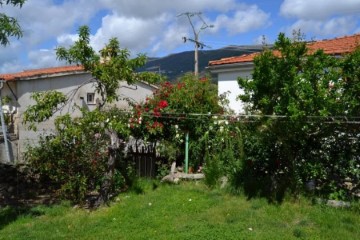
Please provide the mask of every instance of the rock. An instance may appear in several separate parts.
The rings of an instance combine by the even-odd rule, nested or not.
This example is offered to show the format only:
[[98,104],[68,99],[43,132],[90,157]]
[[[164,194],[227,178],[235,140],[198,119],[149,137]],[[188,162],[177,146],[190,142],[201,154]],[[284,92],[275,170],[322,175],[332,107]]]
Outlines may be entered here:
[[174,178],[173,174],[168,174],[170,175],[166,175],[166,176],[162,178],[161,182],[171,182],[171,184],[174,180]]
[[[204,174],[200,173],[192,174],[187,174],[182,172],[182,168],[177,168],[176,167],[176,162],[173,162],[171,167],[170,174],[162,178],[161,182],[167,182],[174,183],[178,184],[181,180],[182,179],[197,180],[202,179],[204,178]],[[175,170],[177,169],[177,171]]]
[[226,187],[228,183],[228,178],[225,176],[224,176],[220,178],[220,184],[221,182],[220,188],[222,189]]
[[172,174],[176,173],[176,162],[173,162],[171,166],[170,174]]
[[161,182],[165,182],[178,183],[183,179],[190,180],[199,180],[204,178],[205,177],[204,174],[199,173],[197,174],[187,174],[179,172],[178,173],[166,175],[161,181]]
[[348,202],[341,201],[335,200],[328,200],[326,204],[327,206],[336,207],[350,207],[350,203]]
[[179,184],[180,180],[180,178],[174,178],[173,183],[178,184]]

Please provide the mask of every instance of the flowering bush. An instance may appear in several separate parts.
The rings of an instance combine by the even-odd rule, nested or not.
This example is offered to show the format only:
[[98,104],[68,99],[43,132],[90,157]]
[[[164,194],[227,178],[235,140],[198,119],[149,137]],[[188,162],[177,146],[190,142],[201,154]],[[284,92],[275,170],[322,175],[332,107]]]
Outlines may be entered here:
[[213,187],[219,183],[220,178],[225,176],[229,178],[231,182],[235,181],[236,174],[242,170],[243,159],[244,157],[242,133],[235,118],[227,119],[220,119],[216,116],[214,116],[208,130],[200,141],[204,145],[205,151],[205,164],[204,168],[206,184]]
[[280,52],[280,57],[269,50],[265,51],[253,60],[255,65],[252,79],[239,78],[239,85],[245,92],[239,97],[248,104],[248,112],[265,115],[253,123],[247,125],[245,141],[246,162],[242,178],[247,182],[248,190],[264,194],[270,194],[272,198],[281,199],[287,189],[296,194],[303,190],[306,182],[312,181],[316,182],[316,192],[328,197],[351,199],[353,190],[344,188],[343,181],[349,181],[356,185],[359,181],[359,170],[354,163],[359,162],[360,147],[357,120],[360,113],[359,89],[360,49],[342,58],[337,58],[325,54],[321,50],[309,53],[306,47],[306,43],[300,39],[293,41],[281,34],[275,44],[275,49]]
[[207,79],[198,80],[192,75],[186,75],[177,83],[173,84],[169,82],[162,83],[158,90],[152,96],[147,98],[144,102],[133,107],[133,114],[129,121],[130,126],[132,133],[135,137],[158,142],[166,141],[167,144],[173,144],[173,148],[179,149],[176,151],[168,151],[174,154],[179,156],[167,156],[172,159],[181,159],[184,146],[184,137],[185,133],[189,133],[190,143],[191,164],[198,167],[203,161],[205,150],[199,147],[198,141],[208,129],[211,122],[211,114],[221,114],[223,109],[219,104],[220,99],[217,95],[216,87]]

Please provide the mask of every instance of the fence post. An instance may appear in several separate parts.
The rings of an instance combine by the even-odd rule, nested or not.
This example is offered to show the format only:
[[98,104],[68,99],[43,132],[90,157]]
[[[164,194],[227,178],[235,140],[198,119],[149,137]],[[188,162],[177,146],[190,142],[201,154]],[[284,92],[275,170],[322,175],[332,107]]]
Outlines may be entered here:
[[189,145],[188,147],[189,143],[189,132],[187,131],[185,135],[185,173],[188,173],[188,159]]

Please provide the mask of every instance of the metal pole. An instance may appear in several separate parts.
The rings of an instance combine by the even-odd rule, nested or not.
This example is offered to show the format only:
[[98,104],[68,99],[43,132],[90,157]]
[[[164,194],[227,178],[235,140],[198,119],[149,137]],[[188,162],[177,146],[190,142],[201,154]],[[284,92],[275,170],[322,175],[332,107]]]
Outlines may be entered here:
[[[198,64],[199,66],[198,59],[198,49],[200,45],[201,47],[201,48],[206,45],[199,42],[199,35],[201,31],[209,27],[210,28],[215,27],[212,25],[208,25],[201,16],[202,13],[200,12],[196,12],[190,13],[192,12],[188,12],[178,15],[178,17],[185,15],[186,15],[193,31],[194,36],[195,40],[188,39],[195,43],[195,49],[194,53],[195,57],[194,62],[195,60],[194,69],[194,75],[197,76],[198,74],[199,69]],[[199,30],[196,30],[194,25],[191,19],[191,17],[196,16],[194,15],[198,16],[198,17],[202,22],[203,23]],[[184,37],[183,36],[184,42],[186,42],[186,38]]]
[[2,98],[1,91],[3,87],[3,80],[0,80],[0,113],[1,123],[2,127],[3,135],[5,146],[6,151],[7,159],[9,163],[12,162],[12,158],[11,158],[9,146],[8,141],[7,134],[7,130],[3,113],[2,106]]
[[189,159],[188,161],[189,145],[189,132],[187,131],[185,135],[185,173],[188,173],[188,163]]

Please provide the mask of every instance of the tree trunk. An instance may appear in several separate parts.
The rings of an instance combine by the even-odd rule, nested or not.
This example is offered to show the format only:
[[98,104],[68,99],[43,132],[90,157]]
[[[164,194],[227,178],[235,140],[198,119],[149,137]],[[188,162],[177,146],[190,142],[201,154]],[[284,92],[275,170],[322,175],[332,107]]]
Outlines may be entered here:
[[111,142],[111,143],[108,148],[108,152],[109,156],[107,164],[107,170],[104,175],[104,179],[101,185],[98,198],[96,201],[95,206],[97,207],[105,203],[108,203],[109,198],[112,191],[114,174],[115,168],[116,154],[120,146],[120,142],[117,133],[113,130],[108,130],[107,129],[106,134],[110,136]]

